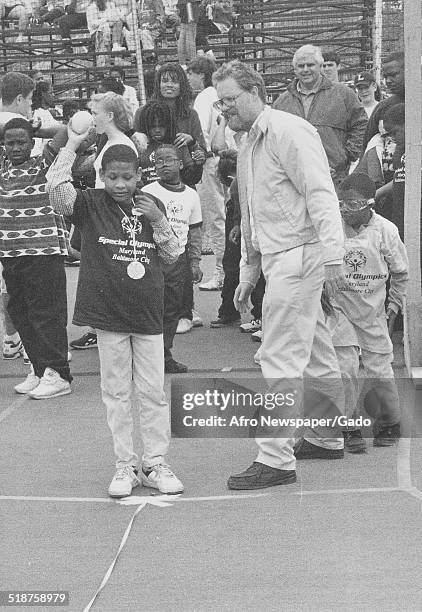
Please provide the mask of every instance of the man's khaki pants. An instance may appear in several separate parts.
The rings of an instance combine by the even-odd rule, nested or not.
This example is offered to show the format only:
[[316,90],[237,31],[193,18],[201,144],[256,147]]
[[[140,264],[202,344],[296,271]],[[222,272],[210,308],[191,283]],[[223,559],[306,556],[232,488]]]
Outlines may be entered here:
[[[329,330],[326,325],[320,301],[324,277],[324,266],[321,259],[322,247],[320,243],[311,243],[282,252],[262,256],[262,269],[267,284],[263,304],[263,339],[261,349],[261,369],[271,392],[294,392],[297,399],[292,406],[284,406],[279,416],[295,419],[300,416],[303,396],[303,380],[305,376],[305,416],[328,417],[344,414],[344,394],[338,365]],[[257,461],[275,468],[287,470],[295,469],[295,460],[293,450],[296,427],[273,427],[272,437],[255,438],[259,448]],[[331,449],[343,448],[343,438],[338,437],[340,432],[338,428],[324,427],[314,427],[306,430],[305,438],[316,445]]]

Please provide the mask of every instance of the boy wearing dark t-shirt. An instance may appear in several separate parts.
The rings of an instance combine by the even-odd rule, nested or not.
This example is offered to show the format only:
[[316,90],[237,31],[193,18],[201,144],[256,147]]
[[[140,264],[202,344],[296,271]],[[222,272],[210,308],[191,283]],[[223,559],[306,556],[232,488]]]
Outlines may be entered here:
[[[117,470],[108,490],[110,496],[120,498],[131,494],[132,488],[142,483],[163,493],[175,494],[183,491],[183,485],[164,462],[169,445],[169,407],[164,395],[163,338],[163,301],[164,283],[159,259],[169,264],[177,259],[178,241],[165,216],[162,203],[156,198],[144,195],[134,196],[138,177],[138,157],[132,149],[124,145],[113,145],[104,154],[100,171],[104,189],[75,190],[71,182],[71,169],[75,154],[84,136],[74,133],[70,125],[68,144],[60,152],[47,177],[51,203],[56,210],[71,216],[72,223],[80,229],[82,238],[80,271],[73,322],[78,325],[90,325],[97,331],[100,362],[102,398],[107,410],[107,420],[112,433]],[[133,385],[133,399],[139,404],[141,433],[144,449],[139,479],[137,473],[138,457],[134,451],[132,436],[133,423],[131,414]]]

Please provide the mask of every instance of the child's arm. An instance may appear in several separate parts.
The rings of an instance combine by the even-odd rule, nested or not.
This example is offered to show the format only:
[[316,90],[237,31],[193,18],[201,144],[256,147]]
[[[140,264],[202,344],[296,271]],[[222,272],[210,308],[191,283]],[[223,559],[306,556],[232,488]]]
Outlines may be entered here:
[[170,264],[175,262],[178,258],[179,242],[166,217],[162,210],[165,210],[163,204],[157,199],[140,191],[135,197],[135,204],[137,209],[150,221],[153,231],[153,239],[157,247],[157,251],[160,258],[166,263]]
[[201,254],[202,246],[201,223],[190,226],[187,241],[187,251],[189,264],[191,268],[193,281],[196,284],[202,281],[203,273],[200,267]]
[[384,239],[382,247],[384,257],[387,263],[390,274],[390,286],[387,303],[387,314],[389,331],[391,335],[394,326],[394,322],[397,314],[403,307],[403,303],[406,293],[407,283],[409,278],[408,271],[408,259],[405,247],[399,235],[398,230],[393,224],[389,224],[386,232],[384,232]]
[[63,215],[72,215],[77,195],[77,191],[71,183],[72,179],[71,169],[76,158],[76,152],[82,142],[87,136],[89,131],[81,134],[76,134],[68,125],[68,139],[65,147],[61,149],[58,155],[53,163],[47,173],[47,189],[52,207],[58,212]]
[[392,193],[393,185],[393,181],[390,181],[390,182],[377,189],[375,196],[375,201],[378,202]]

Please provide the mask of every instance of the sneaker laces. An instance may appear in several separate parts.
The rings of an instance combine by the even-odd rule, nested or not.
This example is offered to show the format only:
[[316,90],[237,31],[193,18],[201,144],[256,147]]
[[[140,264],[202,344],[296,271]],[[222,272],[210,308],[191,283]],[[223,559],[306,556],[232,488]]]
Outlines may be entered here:
[[135,473],[133,468],[131,466],[127,465],[120,468],[117,468],[116,473],[114,477],[114,480],[125,480],[127,476],[128,477],[132,479],[134,479],[140,483],[140,481]]
[[162,474],[171,478],[176,478],[175,474],[172,472],[168,465],[164,464],[158,464],[156,465],[151,467],[145,468],[145,469],[153,471],[156,471],[158,475]]

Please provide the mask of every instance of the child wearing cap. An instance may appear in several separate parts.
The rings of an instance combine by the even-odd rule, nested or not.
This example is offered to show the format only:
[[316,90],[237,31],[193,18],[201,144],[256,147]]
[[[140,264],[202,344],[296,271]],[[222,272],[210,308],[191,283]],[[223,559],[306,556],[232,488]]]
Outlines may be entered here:
[[[71,169],[78,149],[87,133],[76,134],[69,125],[69,142],[59,153],[47,176],[51,205],[58,211],[71,216],[71,222],[82,231],[81,261],[74,315],[74,324],[92,326],[97,330],[100,364],[102,397],[107,413],[107,421],[111,431],[116,459],[116,472],[107,491],[111,497],[127,497],[140,482],[163,493],[173,494],[182,492],[184,487],[165,462],[170,440],[169,409],[164,390],[163,343],[163,313],[164,281],[160,264],[174,262],[178,256],[179,243],[166,218],[163,204],[157,198],[144,194],[135,195],[139,174],[137,153],[124,144],[112,145],[103,154],[99,174],[105,188],[78,190],[72,184]],[[138,477],[138,457],[134,450],[133,437],[132,403],[139,409],[140,427],[143,444],[143,455]]]
[[361,102],[368,117],[369,118],[377,105],[380,98],[380,93],[374,77],[372,73],[367,70],[356,75],[354,79],[354,84],[358,97]]
[[[374,446],[391,446],[400,436],[400,413],[399,400],[392,367],[393,347],[390,337],[397,314],[402,308],[408,279],[408,261],[406,251],[395,225],[372,210],[374,203],[375,185],[365,174],[354,173],[345,179],[339,192],[340,211],[342,215],[346,250],[344,258],[346,284],[340,286],[333,303],[346,317],[353,327],[360,347],[365,378],[367,383],[378,400],[379,412],[370,415],[376,419],[373,425]],[[387,279],[390,283],[386,312],[385,307]]]

